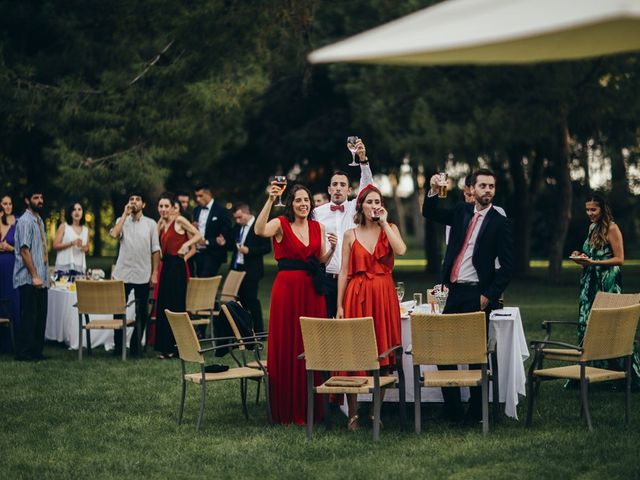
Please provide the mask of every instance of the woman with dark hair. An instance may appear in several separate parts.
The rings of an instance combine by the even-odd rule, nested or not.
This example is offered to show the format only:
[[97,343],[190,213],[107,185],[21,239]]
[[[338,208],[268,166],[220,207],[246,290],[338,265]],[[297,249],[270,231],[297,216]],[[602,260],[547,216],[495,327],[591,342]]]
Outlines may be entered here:
[[172,193],[163,193],[160,197],[158,203],[158,210],[160,217],[158,224],[162,256],[162,268],[159,277],[156,310],[157,316],[155,346],[155,350],[159,352],[159,359],[166,359],[173,358],[176,353],[175,340],[165,313],[165,309],[181,312],[185,310],[185,303],[187,283],[187,269],[185,257],[191,249],[200,239],[201,235],[195,227],[179,214],[174,205],[175,199]]
[[[306,421],[306,373],[304,362],[296,357],[304,351],[299,320],[299,316],[326,317],[326,305],[323,293],[324,272],[320,265],[329,261],[337,243],[337,237],[331,234],[327,236],[331,248],[325,252],[324,243],[325,234],[323,225],[313,220],[312,196],[310,191],[302,185],[294,185],[290,190],[283,215],[269,221],[269,215],[274,201],[284,190],[273,183],[269,189],[269,196],[255,223],[256,235],[273,239],[274,255],[278,263],[278,272],[272,288],[269,327],[267,364],[269,371],[270,404],[273,422],[285,424],[293,423],[303,425]],[[316,402],[315,419],[322,419],[322,402]]]
[[[16,218],[13,212],[13,205],[11,196],[6,195],[1,198],[0,221],[0,299],[8,301],[8,305],[0,305],[0,316],[11,315],[14,331],[17,331],[20,320],[20,311],[19,294],[18,290],[13,287],[13,275],[15,259],[14,247],[15,243]],[[1,329],[7,332],[0,341],[0,351],[7,352],[11,351],[11,343],[8,329]],[[7,307],[10,311],[4,311]]]
[[53,247],[56,252],[55,270],[59,273],[63,273],[72,276],[85,274],[86,269],[86,253],[89,249],[89,234],[88,229],[85,225],[85,221],[83,207],[79,202],[74,202],[66,209],[65,216],[65,221],[60,224],[53,242]]
[[[591,223],[589,228],[587,237],[582,247],[582,252],[573,251],[571,255],[572,260],[583,267],[582,275],[580,280],[578,342],[582,344],[590,311],[597,292],[622,293],[621,278],[621,267],[624,262],[624,246],[622,234],[618,226],[614,221],[610,208],[603,196],[593,193],[587,197],[585,205],[587,217]],[[633,356],[632,368],[634,386],[640,386],[640,357],[636,351]]]
[[[345,232],[342,250],[342,264],[338,279],[337,318],[373,317],[378,350],[381,354],[395,345],[401,345],[400,307],[392,274],[395,255],[405,255],[406,246],[396,226],[388,222],[383,198],[379,190],[370,183],[360,191],[356,201],[356,212],[354,216],[356,227]],[[357,395],[347,395],[349,413],[348,430],[358,430]],[[395,359],[388,358],[380,362],[382,368],[387,371]],[[360,376],[366,372],[358,372]]]

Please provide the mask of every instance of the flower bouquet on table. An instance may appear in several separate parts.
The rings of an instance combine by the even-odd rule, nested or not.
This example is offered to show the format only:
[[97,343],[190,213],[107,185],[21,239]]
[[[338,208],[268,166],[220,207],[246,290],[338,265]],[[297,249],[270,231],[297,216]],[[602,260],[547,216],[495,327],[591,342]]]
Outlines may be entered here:
[[449,292],[448,286],[437,284],[430,290],[428,290],[429,303],[430,303],[432,312],[437,313],[442,313],[446,304],[447,299]]

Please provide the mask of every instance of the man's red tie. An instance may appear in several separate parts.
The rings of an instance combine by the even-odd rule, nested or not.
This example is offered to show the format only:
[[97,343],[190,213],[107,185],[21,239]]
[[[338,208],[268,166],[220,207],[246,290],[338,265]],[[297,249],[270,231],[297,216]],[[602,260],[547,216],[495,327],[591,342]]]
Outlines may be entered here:
[[337,211],[344,212],[344,205],[340,204],[342,205],[330,205],[330,210],[333,211]]
[[450,277],[451,283],[456,283],[458,279],[460,269],[463,258],[469,244],[470,239],[474,229],[480,216],[480,212],[476,212],[471,220],[466,233],[461,250],[455,260],[452,268]]

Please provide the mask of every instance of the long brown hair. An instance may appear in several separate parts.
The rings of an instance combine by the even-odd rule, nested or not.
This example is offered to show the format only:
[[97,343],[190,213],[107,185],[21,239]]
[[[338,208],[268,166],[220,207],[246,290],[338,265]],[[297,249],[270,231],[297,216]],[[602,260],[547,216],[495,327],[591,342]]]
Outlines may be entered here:
[[381,201],[381,205],[384,209],[384,199],[378,188],[370,184],[365,187],[360,193],[357,198],[356,203],[356,212],[354,215],[354,223],[357,225],[365,225],[366,221],[365,216],[363,210],[363,204],[366,199],[370,194],[376,192],[380,197]]
[[295,184],[290,190],[288,196],[286,200],[283,214],[289,222],[293,222],[295,220],[295,216],[293,210],[293,202],[295,198],[296,193],[300,190],[304,190],[308,195],[310,202],[310,207],[309,214],[307,218],[310,220],[314,218],[313,210],[312,195],[309,189],[303,185],[299,184]]
[[593,248],[600,249],[604,247],[608,242],[608,235],[610,226],[613,221],[613,218],[611,210],[604,197],[595,193],[591,193],[584,202],[593,202],[599,205],[600,211],[600,217],[595,221],[595,226],[591,232],[589,239],[589,243]]

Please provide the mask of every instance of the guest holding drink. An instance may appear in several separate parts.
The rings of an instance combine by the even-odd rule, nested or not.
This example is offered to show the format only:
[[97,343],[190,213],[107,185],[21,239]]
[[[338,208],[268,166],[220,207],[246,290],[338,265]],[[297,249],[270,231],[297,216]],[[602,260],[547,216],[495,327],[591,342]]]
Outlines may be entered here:
[[[14,331],[17,331],[20,320],[20,312],[19,293],[13,286],[13,273],[15,261],[15,256],[14,252],[15,240],[16,218],[13,212],[13,202],[10,196],[6,195],[1,198],[0,223],[0,299],[8,303],[1,305],[1,309],[8,309],[8,311],[0,310],[0,315],[9,315],[10,313]],[[1,338],[0,345],[0,351],[8,353],[11,349],[11,343],[8,329],[4,329],[7,333]]]
[[184,311],[187,285],[187,268],[185,257],[201,238],[199,231],[185,218],[179,215],[175,207],[175,199],[172,193],[164,193],[159,197],[158,209],[161,219],[159,223],[159,235],[162,257],[162,268],[160,274],[157,301],[157,319],[155,349],[160,353],[158,359],[169,359],[174,357],[176,353],[175,339],[165,314],[165,309],[176,311]]
[[[395,255],[405,255],[406,246],[396,226],[389,223],[382,195],[376,187],[370,184],[361,190],[356,200],[354,223],[358,226],[345,232],[342,249],[342,263],[338,279],[337,318],[373,317],[378,351],[381,354],[393,346],[401,344],[400,306],[392,275]],[[358,430],[357,395],[348,395],[349,420],[348,425],[349,430]],[[383,369],[388,371],[393,359],[388,358],[380,362]]]
[[85,225],[84,211],[82,206],[78,201],[70,205],[66,210],[65,221],[61,223],[57,230],[53,245],[53,249],[57,252],[56,256],[55,267],[56,272],[72,276],[83,275],[86,271],[86,254],[89,249],[89,234],[88,229]]
[[[582,247],[582,252],[573,251],[570,258],[584,269],[580,280],[578,342],[582,344],[590,311],[597,292],[622,293],[621,278],[621,267],[624,262],[624,244],[622,234],[618,225],[614,222],[611,210],[604,197],[594,193],[587,197],[585,205],[587,217],[591,223],[589,228],[587,237]],[[633,383],[635,387],[640,386],[640,356],[635,350],[632,361]],[[623,361],[619,360],[617,368],[623,370]],[[607,368],[616,368],[610,364]]]
[[[323,226],[312,219],[313,211],[310,191],[302,185],[293,185],[285,205],[284,214],[268,221],[273,203],[285,190],[274,182],[269,189],[269,196],[255,223],[255,233],[262,237],[273,238],[274,255],[278,263],[278,272],[272,287],[268,344],[268,359],[271,413],[274,422],[285,424],[293,423],[303,425],[306,421],[306,373],[304,362],[296,358],[304,350],[299,320],[299,316],[326,317],[326,308],[322,289],[324,279],[320,264],[328,261],[333,254],[337,241],[336,235],[328,235],[329,249],[325,250],[325,232]],[[316,402],[315,418],[322,419],[322,402]]]

